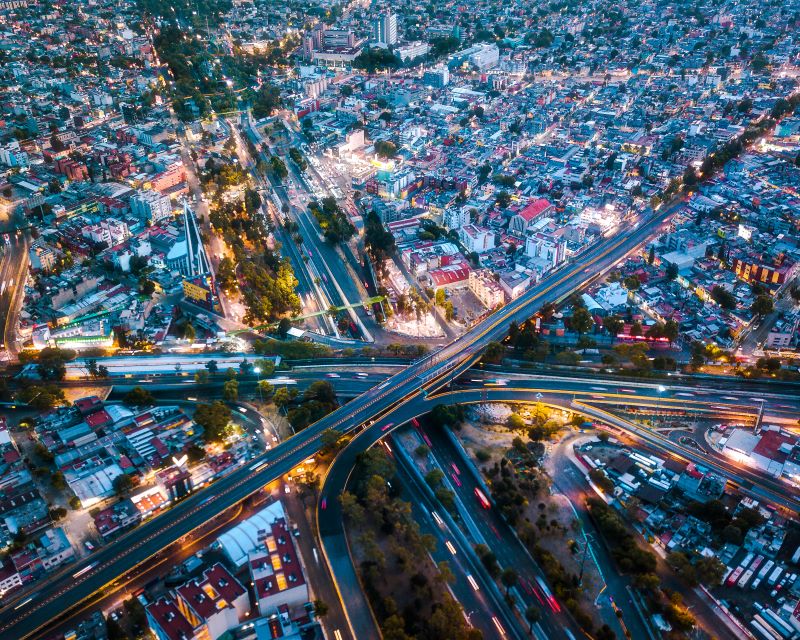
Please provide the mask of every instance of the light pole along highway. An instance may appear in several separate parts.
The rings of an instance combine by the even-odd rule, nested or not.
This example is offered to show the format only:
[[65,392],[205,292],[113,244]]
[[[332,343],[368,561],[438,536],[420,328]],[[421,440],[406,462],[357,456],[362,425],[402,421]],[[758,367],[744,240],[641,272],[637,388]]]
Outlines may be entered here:
[[520,297],[492,314],[444,348],[423,358],[240,469],[217,481],[208,489],[188,497],[157,518],[138,527],[41,585],[40,589],[21,603],[0,611],[0,637],[27,638],[99,590],[110,587],[115,580],[225,509],[257,491],[318,451],[320,434],[331,427],[345,434],[381,416],[388,410],[432,389],[472,364],[490,342],[503,339],[511,322],[526,322],[544,303],[556,301],[585,286],[645,242],[678,207],[677,203],[657,211],[649,211],[617,237],[602,240],[582,253],[577,259],[547,277]]

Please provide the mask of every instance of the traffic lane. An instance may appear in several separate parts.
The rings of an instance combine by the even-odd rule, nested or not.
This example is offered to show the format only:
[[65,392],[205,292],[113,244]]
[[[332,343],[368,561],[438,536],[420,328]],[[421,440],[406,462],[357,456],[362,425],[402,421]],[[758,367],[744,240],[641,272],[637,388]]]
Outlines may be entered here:
[[[447,470],[458,477],[458,483],[450,480],[450,488],[457,493],[462,502],[469,511],[465,516],[473,519],[484,534],[485,543],[492,551],[502,569],[513,568],[519,576],[519,587],[517,593],[526,606],[535,606],[541,609],[547,609],[548,605],[534,578],[539,577],[547,582],[544,574],[524,547],[509,524],[502,518],[494,505],[489,509],[482,508],[477,501],[475,490],[480,488],[472,473],[461,469],[463,462],[445,436],[435,429],[427,429],[426,434],[431,442],[431,453],[439,462],[442,469]],[[550,611],[551,615],[544,617],[540,624],[550,637],[565,628],[575,629],[563,606],[560,611]]]
[[344,521],[339,496],[344,491],[361,449],[357,449],[351,443],[337,454],[323,481],[317,506],[317,519],[323,555],[331,574],[334,585],[348,622],[347,631],[339,629],[342,634],[355,639],[361,638],[380,637],[378,627],[360,584],[355,568],[350,560],[350,549],[344,531]]
[[496,638],[498,640],[506,640],[491,621],[492,617],[497,615],[483,596],[482,590],[473,588],[468,577],[472,577],[468,569],[462,563],[462,559],[458,553],[454,554],[447,548],[446,543],[450,541],[446,534],[435,522],[429,512],[421,508],[413,494],[410,501],[412,509],[412,516],[419,526],[422,534],[427,534],[433,536],[437,542],[436,548],[430,553],[435,563],[447,562],[455,578],[449,585],[450,590],[462,607],[470,625],[480,630],[484,639]]
[[[386,432],[382,420],[363,430],[337,455],[324,480],[318,505],[318,519],[322,545],[326,560],[330,567],[356,637],[360,638],[377,637],[374,632],[370,635],[370,626],[374,624],[371,610],[367,602],[351,559],[350,551],[344,532],[344,522],[339,497],[346,487],[359,455],[380,440]],[[394,412],[389,418],[399,425],[409,421],[420,409],[404,406]],[[505,619],[509,612],[503,610],[500,614],[501,619]],[[412,499],[412,504],[418,501]]]
[[297,527],[300,535],[295,540],[300,550],[303,561],[303,568],[315,599],[321,600],[329,605],[329,611],[322,620],[322,624],[331,632],[347,628],[347,621],[342,604],[338,597],[327,565],[323,560],[321,553],[317,550],[316,539],[309,517],[309,513],[304,503],[295,492],[289,496],[279,496],[283,501],[287,515]]
[[522,373],[518,370],[482,367],[481,369],[472,369],[458,381],[465,386],[472,386],[496,379],[514,380],[516,386],[530,386],[540,389],[557,389],[617,397],[651,398],[655,400],[670,399],[677,402],[700,403],[739,406],[757,406],[760,400],[765,400],[765,406],[784,411],[800,411],[800,397],[795,389],[784,393],[768,392],[761,388],[748,391],[733,391],[727,387],[724,380],[720,380],[720,385],[712,384],[705,380],[697,381],[692,386],[683,382],[675,384],[667,380],[657,384],[614,380],[604,380],[602,375],[584,378],[577,374],[571,378]]

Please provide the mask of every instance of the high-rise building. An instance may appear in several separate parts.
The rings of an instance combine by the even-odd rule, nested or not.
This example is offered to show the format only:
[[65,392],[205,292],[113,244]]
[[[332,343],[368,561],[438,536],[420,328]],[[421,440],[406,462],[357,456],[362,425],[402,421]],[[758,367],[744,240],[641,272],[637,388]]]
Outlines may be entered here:
[[423,77],[423,83],[428,86],[435,88],[444,88],[449,82],[449,69],[444,65],[439,65],[425,71]]
[[398,42],[397,21],[397,15],[389,12],[377,16],[373,21],[373,39],[376,44],[387,46],[393,46]]

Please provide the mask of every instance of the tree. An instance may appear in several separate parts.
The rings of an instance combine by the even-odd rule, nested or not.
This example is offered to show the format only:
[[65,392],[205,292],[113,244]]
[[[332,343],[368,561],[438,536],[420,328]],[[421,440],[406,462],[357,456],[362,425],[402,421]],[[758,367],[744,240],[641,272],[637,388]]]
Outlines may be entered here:
[[651,244],[649,248],[648,257],[648,264],[652,265],[654,263],[655,259],[655,250],[654,245]]
[[425,480],[428,485],[433,489],[440,485],[444,477],[444,473],[438,468],[433,468],[425,474]]
[[184,325],[183,332],[183,336],[187,341],[192,342],[196,339],[196,331],[193,325],[189,321]]
[[278,332],[282,339],[286,338],[291,327],[291,323],[289,319],[284,317],[280,319],[278,326]]
[[488,344],[484,352],[483,358],[485,362],[495,364],[500,364],[504,357],[505,348],[501,343],[493,341]]
[[677,264],[669,262],[671,263],[667,263],[665,271],[665,277],[671,281],[676,279],[679,274],[679,270]]
[[699,557],[695,564],[695,570],[698,580],[708,588],[713,588],[720,585],[725,574],[726,566],[716,557]]
[[529,633],[533,635],[533,625],[541,620],[541,612],[538,607],[532,605],[527,607],[525,611],[525,618],[529,623]]
[[516,585],[518,581],[518,574],[513,568],[509,567],[502,571],[500,578],[502,583],[506,588],[506,595],[508,594],[511,587]]
[[616,337],[622,330],[624,326],[624,321],[618,316],[615,315],[611,316],[606,316],[603,320],[603,327],[612,337]]
[[588,332],[594,325],[594,322],[590,312],[585,307],[579,307],[574,310],[570,320],[570,324],[573,330],[580,334]]
[[209,375],[208,371],[202,370],[198,370],[195,374],[194,379],[195,383],[200,384],[206,384],[209,379]]
[[122,627],[119,622],[115,620],[109,615],[106,619],[106,628],[108,640],[127,640],[129,636]]
[[267,401],[271,399],[275,391],[274,387],[269,381],[265,380],[260,380],[257,384],[259,395],[262,400]]
[[521,416],[516,413],[511,413],[507,419],[506,424],[510,430],[520,430],[525,428],[525,422]]
[[206,441],[222,441],[226,434],[227,427],[231,418],[231,409],[221,401],[216,401],[210,404],[198,404],[193,417],[195,422],[204,429],[204,437]]
[[495,580],[500,574],[500,569],[495,556],[487,546],[483,544],[479,544],[475,546],[475,551],[490,576]]
[[280,409],[286,409],[296,397],[298,393],[296,389],[290,389],[287,387],[279,387],[276,391],[273,398],[273,403]]
[[343,442],[342,434],[334,429],[330,428],[322,432],[320,436],[320,452],[322,455],[335,454],[340,449]]
[[238,380],[229,380],[224,383],[223,388],[223,398],[225,401],[232,402],[238,399]]
[[123,399],[123,403],[129,406],[148,406],[154,404],[155,400],[150,392],[141,387],[137,386],[125,395]]
[[752,304],[751,309],[752,313],[759,317],[763,317],[771,313],[774,309],[774,303],[772,298],[767,295],[759,295]]
[[320,618],[325,616],[329,611],[329,607],[324,601],[320,600],[315,600],[313,604],[314,608],[314,612],[316,616]]
[[32,385],[22,389],[18,392],[16,397],[18,401],[27,404],[33,408],[41,411],[50,409],[65,402],[65,396],[63,390],[55,385]]
[[112,483],[116,494],[119,496],[124,496],[129,493],[133,486],[133,482],[130,476],[123,473],[115,478]]
[[719,285],[714,285],[711,291],[711,298],[724,309],[728,310],[732,310],[736,309],[737,303],[737,299],[730,291]]
[[214,360],[209,360],[205,365],[205,367],[211,375],[218,371],[218,363]]
[[675,342],[679,335],[679,324],[674,320],[671,319],[666,321],[663,328],[663,336],[671,343]]
[[65,362],[74,358],[75,352],[52,347],[46,347],[39,352],[37,359],[37,372],[43,380],[63,380],[66,374]]

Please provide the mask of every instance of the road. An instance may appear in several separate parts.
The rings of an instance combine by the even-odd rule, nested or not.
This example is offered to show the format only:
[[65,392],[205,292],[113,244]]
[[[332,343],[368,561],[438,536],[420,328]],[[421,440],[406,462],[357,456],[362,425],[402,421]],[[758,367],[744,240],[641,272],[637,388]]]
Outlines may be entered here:
[[327,428],[347,433],[391,410],[396,406],[416,399],[415,406],[429,390],[472,364],[490,342],[503,339],[512,320],[520,323],[529,319],[542,305],[565,297],[575,290],[584,287],[654,235],[679,205],[645,214],[619,238],[604,240],[590,248],[573,262],[548,276],[520,297],[491,315],[446,347],[419,360],[405,369],[258,458],[250,465],[215,483],[212,495],[201,492],[187,498],[161,517],[136,529],[113,544],[99,551],[92,560],[98,564],[75,580],[64,582],[54,581],[44,587],[36,599],[12,611],[0,611],[0,635],[24,639],[58,613],[64,612],[105,584],[112,581],[197,526],[285,473],[318,450],[320,436]]
[[0,326],[3,332],[0,359],[15,360],[19,349],[17,330],[19,319],[19,314],[24,298],[24,289],[29,261],[28,251],[29,242],[25,232],[9,233],[9,242],[6,246],[0,264],[0,287],[2,291],[0,295]]

